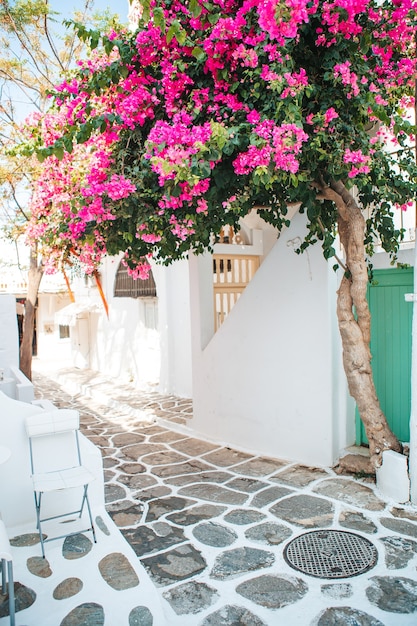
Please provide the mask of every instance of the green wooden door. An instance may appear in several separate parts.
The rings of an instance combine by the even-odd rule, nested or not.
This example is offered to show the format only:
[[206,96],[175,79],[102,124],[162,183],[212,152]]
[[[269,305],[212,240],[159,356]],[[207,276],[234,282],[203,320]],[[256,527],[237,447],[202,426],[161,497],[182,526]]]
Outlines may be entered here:
[[[390,427],[399,440],[405,442],[409,442],[409,424],[411,397],[411,345],[413,304],[405,301],[404,294],[413,292],[413,268],[397,268],[399,269],[375,270],[372,283],[368,288],[368,298],[371,314],[371,348],[374,379],[378,397]],[[367,443],[364,427],[357,413],[357,444]]]

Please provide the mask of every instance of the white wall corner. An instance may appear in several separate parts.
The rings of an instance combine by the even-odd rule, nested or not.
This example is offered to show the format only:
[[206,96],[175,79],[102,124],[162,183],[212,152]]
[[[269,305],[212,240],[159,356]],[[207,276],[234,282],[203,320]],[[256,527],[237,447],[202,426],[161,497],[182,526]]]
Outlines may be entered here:
[[382,465],[376,470],[376,483],[379,490],[384,496],[390,498],[399,503],[404,503],[408,501],[410,496],[410,482],[408,472],[408,465],[406,456],[391,450],[383,451],[382,458]]

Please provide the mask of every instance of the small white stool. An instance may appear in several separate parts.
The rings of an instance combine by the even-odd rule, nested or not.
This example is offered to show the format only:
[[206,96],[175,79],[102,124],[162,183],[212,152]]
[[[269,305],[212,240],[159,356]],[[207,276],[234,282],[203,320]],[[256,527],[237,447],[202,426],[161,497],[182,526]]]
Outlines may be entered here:
[[7,583],[9,599],[9,605],[10,625],[15,626],[15,600],[14,591],[13,568],[13,561],[11,553],[9,540],[4,522],[0,518],[0,557],[2,565],[2,590],[3,596],[6,592],[6,583]]

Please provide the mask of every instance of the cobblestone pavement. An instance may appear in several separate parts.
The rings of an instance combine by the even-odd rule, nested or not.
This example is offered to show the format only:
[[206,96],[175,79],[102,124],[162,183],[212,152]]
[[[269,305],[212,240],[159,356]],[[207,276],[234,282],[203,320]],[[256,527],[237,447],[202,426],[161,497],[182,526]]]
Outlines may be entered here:
[[[97,586],[117,575],[120,589],[129,590],[131,607],[124,618],[106,613],[104,598],[81,602],[77,595],[85,577],[81,566],[76,576],[69,574],[62,593],[71,599],[73,607],[57,626],[224,626],[298,625],[303,626],[409,626],[417,624],[417,507],[399,506],[382,499],[371,482],[338,475],[333,471],[252,455],[194,438],[186,430],[187,421],[192,415],[191,401],[136,390],[129,385],[119,385],[91,372],[67,370],[54,373],[55,381],[38,373],[34,379],[38,396],[50,399],[58,406],[79,409],[84,433],[101,449],[105,474],[106,510],[133,550],[127,556],[113,548],[92,546],[92,550],[109,550],[96,571]],[[284,557],[284,548],[293,539],[305,533],[320,530],[307,538],[318,540],[323,558],[310,575],[294,568]],[[365,538],[363,552],[344,550],[346,570],[341,572],[328,537],[337,535],[338,539]],[[83,552],[87,536],[77,535],[66,547],[67,552]],[[42,622],[29,622],[38,601],[21,616],[27,626],[43,626]],[[308,552],[294,564],[303,569],[313,560]],[[105,516],[98,520],[100,528],[106,528]],[[347,578],[352,568],[363,573]],[[48,607],[48,599],[43,596],[38,599]],[[138,563],[140,584],[135,579]]]

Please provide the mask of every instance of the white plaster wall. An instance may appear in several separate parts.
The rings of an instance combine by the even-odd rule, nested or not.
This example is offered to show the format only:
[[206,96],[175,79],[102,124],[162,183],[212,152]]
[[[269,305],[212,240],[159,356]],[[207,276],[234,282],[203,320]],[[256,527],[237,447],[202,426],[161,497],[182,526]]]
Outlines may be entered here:
[[192,391],[191,380],[191,353],[189,287],[188,262],[184,261],[178,262],[169,267],[153,266],[153,273],[157,290],[157,306],[158,324],[156,330],[145,326],[145,307],[149,301],[144,299],[124,298],[113,298],[115,274],[121,257],[112,257],[105,260],[101,271],[103,286],[109,308],[109,315],[90,313],[89,318],[89,367],[103,373],[133,382],[139,387],[156,389],[168,394],[189,397]]
[[[400,249],[397,255],[397,261],[395,262],[411,265],[409,266],[414,266],[414,245],[410,244]],[[371,259],[374,269],[387,269],[397,266],[395,265],[391,265],[389,255],[382,251],[374,254]]]
[[59,328],[54,319],[55,313],[70,303],[70,299],[69,295],[66,291],[65,293],[39,293],[38,297],[37,316],[37,354],[39,358],[47,358],[56,351],[58,346],[61,359],[70,358],[71,353],[70,346],[70,339],[59,339]]
[[16,310],[16,300],[14,295],[8,294],[0,294],[0,368],[5,369],[11,366],[19,367],[19,343]]
[[190,300],[189,264],[187,260],[178,261],[167,267],[157,266],[153,267],[153,273],[157,287],[159,302],[159,324],[161,355],[159,391],[164,394],[171,394],[183,397],[192,397],[191,323]]
[[348,430],[346,426],[346,386],[342,368],[339,337],[336,324],[335,302],[338,277],[324,260],[319,245],[302,255],[295,254],[291,241],[304,235],[305,225],[304,216],[296,215],[289,230],[283,233],[217,333],[211,337],[210,322],[212,307],[208,307],[212,287],[211,260],[209,256],[191,259],[194,413],[191,426],[194,431],[211,439],[262,454],[318,465],[329,466],[335,462],[342,447],[347,444]]

